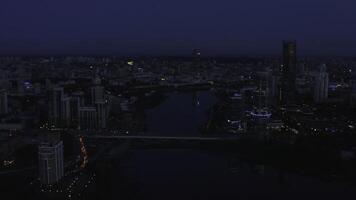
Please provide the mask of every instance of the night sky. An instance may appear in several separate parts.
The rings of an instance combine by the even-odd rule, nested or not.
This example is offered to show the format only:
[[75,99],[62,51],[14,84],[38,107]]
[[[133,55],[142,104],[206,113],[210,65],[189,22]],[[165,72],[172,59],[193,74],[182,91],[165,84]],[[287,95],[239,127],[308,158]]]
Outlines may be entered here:
[[204,55],[272,55],[281,53],[281,40],[286,39],[296,39],[298,43],[299,53],[307,55],[356,55],[356,0],[350,0],[224,0],[0,0],[0,54],[105,54],[128,55],[179,55],[190,54],[193,48],[201,48]]

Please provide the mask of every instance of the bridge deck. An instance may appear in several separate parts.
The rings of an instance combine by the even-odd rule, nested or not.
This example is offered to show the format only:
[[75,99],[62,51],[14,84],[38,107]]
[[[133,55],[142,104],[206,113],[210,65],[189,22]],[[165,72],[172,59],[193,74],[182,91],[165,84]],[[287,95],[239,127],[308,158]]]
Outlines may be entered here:
[[187,136],[183,137],[179,136],[125,136],[127,135],[119,136],[115,136],[95,135],[87,135],[83,137],[94,139],[133,139],[152,140],[189,140],[208,141],[214,141],[231,140],[235,140],[239,138],[235,137],[228,137],[230,138],[222,137],[191,137]]

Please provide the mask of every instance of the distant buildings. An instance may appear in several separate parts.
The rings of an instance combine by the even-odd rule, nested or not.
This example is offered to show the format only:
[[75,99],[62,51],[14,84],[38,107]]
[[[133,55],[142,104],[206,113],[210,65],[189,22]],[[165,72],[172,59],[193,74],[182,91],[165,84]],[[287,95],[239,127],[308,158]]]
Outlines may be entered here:
[[351,99],[351,104],[354,108],[356,105],[356,73],[355,71],[351,73],[351,84],[350,82],[351,88],[351,96],[350,101]]
[[100,79],[97,76],[93,81],[93,85],[90,89],[91,93],[91,98],[86,98],[91,101],[85,101],[85,95],[83,91],[75,92],[68,94],[64,92],[64,88],[58,87],[51,89],[49,93],[49,119],[51,128],[78,128],[82,130],[86,130],[103,129],[107,128],[108,108],[109,108],[107,99],[105,97],[105,90],[101,83]]
[[[246,117],[245,111],[241,107],[241,101],[251,111],[250,116],[256,121],[264,121],[269,118],[273,120],[302,106],[326,101],[330,107],[336,105],[335,110],[347,104],[356,106],[356,77],[355,73],[356,59],[340,57],[298,57],[297,63],[297,45],[295,41],[282,41],[282,56],[277,56],[221,58],[202,58],[202,53],[200,49],[188,49],[188,57],[153,58],[135,57],[134,61],[126,58],[80,57],[36,58],[0,59],[0,81],[4,90],[0,92],[0,101],[1,129],[13,131],[27,129],[33,130],[40,129],[74,129],[94,132],[101,129],[110,130],[101,132],[108,132],[119,129],[126,130],[144,130],[140,122],[146,120],[136,114],[135,110],[146,109],[146,100],[151,100],[158,103],[159,95],[151,95],[152,93],[183,88],[204,88],[225,89],[237,92],[228,99],[239,102],[231,108],[237,111],[229,119],[234,128],[239,127],[240,114]],[[320,63],[326,63],[328,70],[315,70]],[[256,93],[258,82],[261,78],[263,88]],[[152,104],[147,101],[147,105]],[[253,106],[258,107],[253,110]]]
[[329,75],[326,71],[326,66],[325,64],[320,66],[320,70],[318,74],[316,75],[314,85],[314,93],[313,98],[316,103],[322,102],[326,100],[328,97],[329,79]]
[[258,105],[253,108],[249,113],[249,114],[251,117],[252,121],[253,121],[259,124],[264,124],[268,122],[272,115],[272,114],[268,108],[268,95],[266,91],[268,91],[268,83],[266,86],[266,90],[263,90],[262,81],[261,79],[260,82],[260,86],[258,89],[258,91],[256,91],[255,98],[258,99]]
[[53,184],[59,181],[63,177],[64,173],[63,149],[63,143],[60,139],[60,135],[55,133],[47,133],[40,136],[40,143],[38,148],[39,170],[39,178],[42,184]]
[[62,125],[63,121],[63,117],[62,113],[63,109],[62,101],[64,94],[64,89],[60,87],[56,88],[54,88],[50,91],[49,96],[49,120],[51,125],[56,126],[58,127]]
[[98,127],[97,119],[98,119],[97,115],[97,111],[95,107],[80,107],[79,110],[79,128],[82,130],[88,130],[97,129]]
[[6,91],[5,90],[1,90],[3,91],[0,91],[0,114],[7,114],[8,112],[8,96]]
[[92,104],[98,103],[99,102],[103,102],[104,100],[104,88],[101,84],[101,81],[98,77],[93,81],[94,85],[91,89],[91,94]]
[[267,105],[275,105],[278,94],[278,83],[280,79],[280,76],[272,71],[268,71],[267,74],[266,78],[267,84],[266,91]]
[[96,109],[97,116],[96,117],[96,123],[98,127],[96,128],[105,129],[106,127],[106,123],[108,115],[108,107],[107,103],[105,99],[104,87],[101,84],[101,82],[99,78],[97,77],[94,82],[95,85],[93,86],[91,90],[92,92],[92,105],[94,105]]
[[80,96],[80,94],[72,94],[70,98],[70,126],[74,128],[77,128],[79,125],[79,108],[83,105],[82,100]]
[[108,106],[106,102],[98,102],[96,103],[97,115],[98,126],[100,129],[104,129],[107,128],[108,109]]
[[71,98],[67,96],[63,96],[61,100],[61,124],[63,127],[67,127],[70,126],[71,118]]

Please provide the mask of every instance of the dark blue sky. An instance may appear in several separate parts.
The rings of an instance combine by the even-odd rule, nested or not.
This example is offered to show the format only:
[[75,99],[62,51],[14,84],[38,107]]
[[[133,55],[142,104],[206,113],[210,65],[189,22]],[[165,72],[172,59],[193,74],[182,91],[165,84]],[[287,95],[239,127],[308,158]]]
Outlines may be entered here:
[[153,54],[171,55],[180,54],[189,54],[193,48],[201,48],[204,55],[275,54],[281,54],[281,39],[297,39],[300,54],[356,55],[356,0],[350,0],[214,0],[0,0],[0,54],[116,54],[120,55]]

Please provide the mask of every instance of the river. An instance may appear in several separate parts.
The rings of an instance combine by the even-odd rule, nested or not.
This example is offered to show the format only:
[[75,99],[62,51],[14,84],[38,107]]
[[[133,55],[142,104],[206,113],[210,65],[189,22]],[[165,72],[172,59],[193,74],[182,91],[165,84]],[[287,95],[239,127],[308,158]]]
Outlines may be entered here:
[[208,119],[208,110],[214,105],[217,100],[213,92],[209,91],[198,91],[196,92],[176,92],[168,93],[167,96],[168,97],[163,103],[156,107],[151,109],[146,110],[145,114],[146,116],[146,135],[167,136],[195,136],[200,135],[200,128],[205,125]]
[[[111,162],[110,172],[105,170],[108,175],[104,178],[105,190],[103,198],[114,199],[154,199],[158,200],[205,199],[275,199],[279,200],[292,199],[353,199],[356,195],[355,186],[349,183],[326,181],[316,177],[310,177],[283,169],[277,166],[271,166],[259,163],[241,160],[238,155],[231,152],[223,152],[209,149],[189,148],[176,146],[172,148],[131,148],[126,158]],[[207,121],[207,112],[215,103],[217,99],[211,91],[200,91],[198,92],[175,92],[167,94],[168,98],[161,104],[145,111],[146,119],[146,134],[164,136],[196,136],[201,134],[200,129]]]

